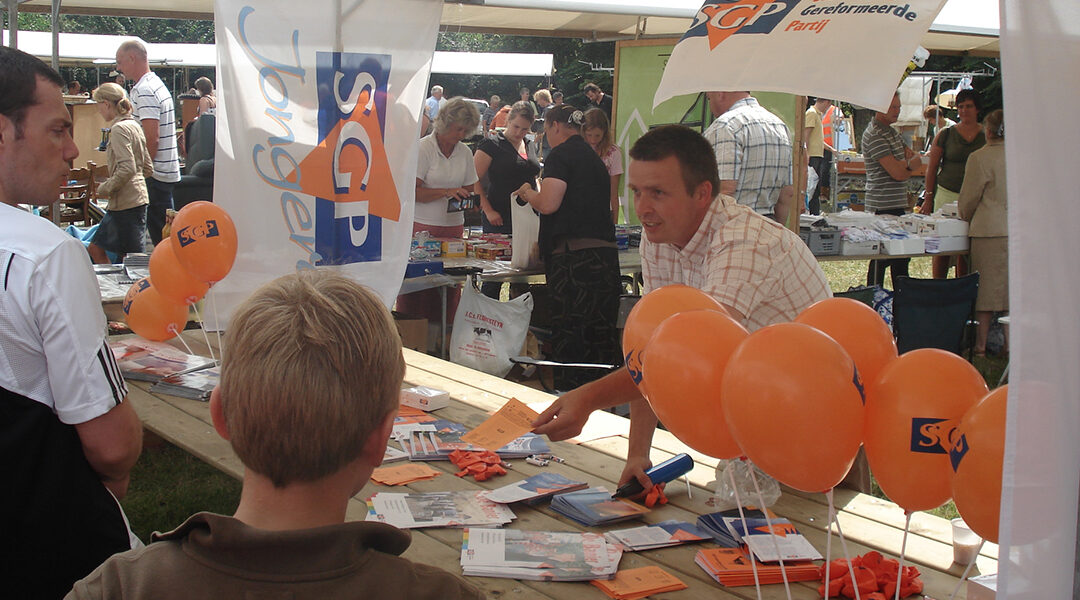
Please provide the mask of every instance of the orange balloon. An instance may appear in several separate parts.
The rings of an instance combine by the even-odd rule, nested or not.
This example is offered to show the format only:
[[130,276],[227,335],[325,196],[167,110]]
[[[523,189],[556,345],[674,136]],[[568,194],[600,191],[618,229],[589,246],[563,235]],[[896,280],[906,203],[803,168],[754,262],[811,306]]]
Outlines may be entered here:
[[819,301],[802,311],[795,321],[817,328],[831,337],[843,347],[854,361],[864,382],[868,385],[876,379],[882,368],[898,356],[897,348],[891,331],[885,322],[877,312],[865,304],[849,298],[831,298]]
[[192,276],[204,282],[212,284],[224,278],[231,269],[237,253],[237,235],[235,225],[229,215],[217,205],[207,201],[197,201],[187,205],[177,213],[173,222],[170,236],[173,241],[173,248],[180,263]]
[[885,494],[894,502],[908,511],[930,510],[946,502],[951,495],[948,451],[954,441],[955,429],[961,418],[988,391],[984,379],[974,367],[958,355],[943,350],[926,348],[908,352],[888,364],[876,380],[867,385],[866,429],[865,449],[871,470]]
[[172,238],[168,237],[162,240],[154,249],[149,264],[151,281],[154,287],[162,296],[185,305],[192,305],[204,297],[208,290],[208,284],[192,276],[179,262],[174,251]]
[[712,310],[728,314],[723,305],[701,290],[681,284],[675,284],[656,289],[642,297],[635,305],[627,317],[623,332],[622,345],[624,360],[627,369],[642,393],[646,395],[641,383],[645,347],[658,326],[667,318],[679,312],[695,310]]
[[697,310],[676,314],[663,321],[648,342],[649,361],[643,367],[643,380],[649,388],[648,401],[653,411],[668,430],[690,447],[715,458],[734,458],[743,454],[731,435],[722,408],[721,382],[725,367],[732,353],[750,335],[744,327],[725,314],[712,310]]
[[163,341],[176,336],[184,329],[187,321],[188,311],[187,307],[163,296],[154,288],[149,278],[142,278],[134,283],[126,295],[122,305],[128,326],[139,336],[152,341]]
[[817,329],[798,323],[782,323],[765,327],[751,334],[736,350],[729,360],[722,382],[723,410],[733,436],[747,457],[767,473],[786,485],[807,492],[825,492],[841,482],[853,463],[863,438],[864,401],[861,382],[853,361],[838,343]]
[[1008,385],[998,388],[984,397],[963,416],[958,427],[956,444],[949,452],[953,472],[952,479],[953,498],[960,515],[973,531],[986,540],[994,543],[998,542],[1006,420]]

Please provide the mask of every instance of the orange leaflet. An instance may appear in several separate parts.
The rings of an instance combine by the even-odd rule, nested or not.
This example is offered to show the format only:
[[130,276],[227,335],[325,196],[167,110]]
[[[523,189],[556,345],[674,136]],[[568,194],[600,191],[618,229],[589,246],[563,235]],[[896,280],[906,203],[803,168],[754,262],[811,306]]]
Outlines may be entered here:
[[461,437],[462,441],[490,450],[495,451],[520,436],[532,430],[531,422],[539,415],[527,406],[515,398],[511,398],[502,408],[477,427]]
[[613,580],[595,580],[590,582],[613,598],[622,599],[634,599],[664,592],[685,589],[687,586],[677,578],[655,565],[642,568],[618,571]]
[[410,463],[406,464],[376,468],[371,477],[372,480],[383,485],[403,485],[415,481],[433,478],[441,473],[425,464]]

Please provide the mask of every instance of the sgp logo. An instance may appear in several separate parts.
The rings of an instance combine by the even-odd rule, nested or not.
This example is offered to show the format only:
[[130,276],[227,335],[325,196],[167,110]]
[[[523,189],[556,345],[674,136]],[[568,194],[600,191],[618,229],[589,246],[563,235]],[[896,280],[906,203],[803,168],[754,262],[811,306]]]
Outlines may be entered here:
[[219,234],[218,226],[216,220],[211,219],[205,221],[201,224],[190,225],[177,231],[178,239],[181,247],[185,247],[195,242],[206,238],[217,237]]
[[136,281],[128,291],[122,303],[122,309],[125,314],[129,314],[134,299],[142,292],[150,287],[150,280],[147,278],[143,278]]
[[683,37],[708,36],[710,48],[714,49],[730,36],[734,34],[769,33],[793,10],[800,0],[714,0],[703,4],[696,15],[694,23]]
[[956,424],[952,420],[940,418],[917,418],[912,418],[910,452],[941,454],[946,454],[953,445],[953,440]]

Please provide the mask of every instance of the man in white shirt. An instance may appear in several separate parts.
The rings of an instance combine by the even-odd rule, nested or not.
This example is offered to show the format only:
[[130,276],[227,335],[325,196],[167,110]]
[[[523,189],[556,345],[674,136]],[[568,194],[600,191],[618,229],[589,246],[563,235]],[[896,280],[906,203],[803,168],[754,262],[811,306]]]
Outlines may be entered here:
[[130,40],[120,45],[116,53],[117,68],[128,78],[135,82],[128,95],[134,107],[134,115],[142,124],[149,153],[153,159],[153,175],[146,180],[149,197],[149,204],[147,214],[147,229],[154,246],[161,241],[167,210],[172,208],[172,190],[176,182],[181,181],[176,136],[176,118],[172,95],[159,77],[150,70],[145,46],[137,40]]
[[0,579],[9,597],[59,598],[112,553],[130,549],[134,541],[116,498],[125,495],[130,471],[141,450],[141,423],[126,399],[127,390],[105,339],[105,319],[100,307],[100,294],[89,258],[81,244],[48,221],[23,210],[18,204],[47,205],[55,201],[78,151],[71,137],[72,121],[61,96],[61,77],[39,60],[23,52],[5,47],[0,49],[0,165],[0,480],[6,484],[0,499],[0,512],[7,519],[0,559]]

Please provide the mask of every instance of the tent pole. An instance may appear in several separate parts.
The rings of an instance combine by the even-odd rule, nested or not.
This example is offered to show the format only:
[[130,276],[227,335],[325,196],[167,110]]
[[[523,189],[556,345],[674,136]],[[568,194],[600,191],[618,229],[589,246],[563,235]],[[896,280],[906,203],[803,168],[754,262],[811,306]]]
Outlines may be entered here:
[[51,24],[52,46],[52,58],[51,65],[54,70],[59,71],[59,33],[60,27],[59,16],[61,0],[51,0]]
[[18,16],[18,0],[5,0],[5,4],[7,5],[8,19],[8,29],[9,33],[8,38],[8,46],[12,48],[17,48],[17,44],[18,24],[17,20]]

